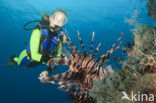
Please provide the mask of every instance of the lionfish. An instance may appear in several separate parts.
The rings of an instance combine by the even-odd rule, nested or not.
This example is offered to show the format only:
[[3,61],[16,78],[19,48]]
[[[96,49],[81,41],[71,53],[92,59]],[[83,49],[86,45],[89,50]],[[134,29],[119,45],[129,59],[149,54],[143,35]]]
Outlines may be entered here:
[[[69,53],[69,57],[68,58],[64,57],[60,58],[51,58],[48,62],[48,66],[57,65],[67,65],[69,68],[69,70],[63,73],[54,75],[54,76],[49,77],[45,78],[45,82],[50,83],[55,83],[59,85],[59,88],[66,88],[67,92],[72,94],[76,97],[78,97],[82,102],[82,100],[86,100],[86,98],[90,98],[90,94],[93,88],[93,81],[98,79],[102,80],[106,77],[107,73],[108,72],[104,69],[103,64],[115,50],[119,49],[121,43],[120,39],[122,38],[123,34],[122,32],[120,36],[117,40],[108,51],[97,59],[95,59],[95,57],[98,51],[101,44],[100,42],[93,54],[92,56],[93,47],[94,33],[93,31],[92,36],[92,37],[90,49],[88,56],[87,54],[83,42],[80,36],[80,34],[78,31],[78,37],[83,50],[83,55],[82,53],[72,42],[69,37],[69,34],[66,32],[68,36],[66,37],[66,41],[68,41],[65,47],[65,50]],[[120,42],[117,46],[117,44],[120,40]]]

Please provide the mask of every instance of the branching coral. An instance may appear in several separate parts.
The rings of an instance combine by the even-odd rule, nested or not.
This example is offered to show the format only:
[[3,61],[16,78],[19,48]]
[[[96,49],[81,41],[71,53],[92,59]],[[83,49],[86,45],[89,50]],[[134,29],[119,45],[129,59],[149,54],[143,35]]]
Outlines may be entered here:
[[140,71],[140,72],[144,71],[145,68],[147,68],[147,66],[152,66],[154,63],[154,61],[152,57],[149,53],[147,49],[146,47],[145,49],[144,43],[146,43],[149,47],[150,49],[151,47],[151,51],[155,56],[156,50],[156,44],[155,46],[156,42],[156,33],[155,35],[156,30],[153,28],[149,26],[144,26],[146,25],[140,27],[140,29],[134,31],[136,32],[133,32],[133,38],[134,44],[131,50],[129,50],[126,48],[124,49],[127,49],[128,59],[123,62],[123,66],[127,68],[132,69],[138,72]]
[[[135,88],[134,88],[131,90],[135,93],[140,92],[140,94],[147,94],[149,96],[151,94],[155,95],[154,96],[155,99],[156,97],[156,74],[146,74],[141,77],[139,78],[138,79],[135,84]],[[148,101],[144,100],[144,101],[140,103],[149,103]],[[155,103],[156,102],[149,102],[151,103]]]
[[[141,93],[149,95],[151,93],[155,95],[156,97],[156,69],[155,71],[156,65],[156,58],[155,60],[156,52],[156,29],[150,26],[144,25],[138,25],[140,26],[135,26],[135,28],[131,30],[133,34],[133,40],[134,44],[130,46],[123,48],[126,51],[127,55],[127,59],[124,60],[121,65],[122,65],[122,69],[117,71],[117,72],[110,73],[107,77],[103,82],[94,82],[94,89],[92,92],[92,96],[97,102],[98,103],[136,103],[136,102],[125,101],[121,101],[122,95],[123,97],[122,91],[124,91],[130,95],[131,95],[132,91],[135,93]],[[142,103],[148,103],[144,101],[143,101]],[[133,22],[128,21],[132,24]],[[148,49],[147,47],[148,44]]]
[[126,91],[128,94],[131,89],[132,89],[134,84],[137,79],[136,75],[135,75],[131,72],[127,70],[123,69],[120,70],[116,72],[110,73],[110,75],[102,82],[98,81],[94,82],[94,88],[92,92],[92,97],[96,99],[97,103],[127,103],[127,101],[122,101],[121,99],[123,95],[122,96],[122,91]]

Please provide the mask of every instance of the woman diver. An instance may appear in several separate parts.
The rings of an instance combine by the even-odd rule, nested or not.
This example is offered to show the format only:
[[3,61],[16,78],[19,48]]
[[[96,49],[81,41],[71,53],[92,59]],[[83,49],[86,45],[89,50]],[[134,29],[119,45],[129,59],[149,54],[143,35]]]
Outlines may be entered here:
[[[38,24],[36,28],[34,28],[31,35],[30,42],[26,49],[22,51],[19,57],[12,56],[9,61],[8,64],[16,64],[19,66],[25,65],[29,67],[33,66],[37,64],[44,64],[51,58],[56,57],[60,57],[61,55],[62,47],[62,43],[65,42],[65,35],[62,34],[64,34],[62,31],[62,27],[67,21],[67,15],[65,11],[61,10],[56,10],[52,15],[48,16],[44,15],[43,17],[43,21],[42,21]],[[40,76],[47,75],[51,72],[53,71],[51,70],[56,68],[54,65],[54,68],[48,68],[43,74],[42,72]],[[58,44],[59,43],[56,43],[59,38],[62,42]]]

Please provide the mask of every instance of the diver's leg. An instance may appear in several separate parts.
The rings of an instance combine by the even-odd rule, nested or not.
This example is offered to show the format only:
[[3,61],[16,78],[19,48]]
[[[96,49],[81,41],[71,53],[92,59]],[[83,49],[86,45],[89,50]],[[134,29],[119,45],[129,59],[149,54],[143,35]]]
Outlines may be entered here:
[[26,50],[24,50],[20,53],[19,57],[14,57],[13,59],[16,63],[18,66],[23,65],[25,64],[23,60],[26,59],[27,59],[28,56]]
[[14,55],[10,57],[10,58],[6,65],[9,66],[13,66],[15,64],[19,66],[19,64],[20,66],[22,61],[25,57],[26,59],[27,54],[26,50],[23,50],[19,56],[19,57],[14,56]]

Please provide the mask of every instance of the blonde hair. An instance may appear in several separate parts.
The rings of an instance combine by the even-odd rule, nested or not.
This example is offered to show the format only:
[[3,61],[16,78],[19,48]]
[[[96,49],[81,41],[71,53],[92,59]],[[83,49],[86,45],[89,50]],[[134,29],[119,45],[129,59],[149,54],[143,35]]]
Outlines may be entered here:
[[52,13],[43,12],[42,15],[42,19],[47,21],[48,19],[49,21],[49,17],[52,16],[57,12],[61,12],[66,15],[64,16],[67,16],[67,14],[65,10],[61,9],[58,9],[56,10]]
[[57,12],[61,12],[66,15],[64,16],[67,16],[67,14],[65,10],[61,9],[58,9],[54,11],[52,15],[55,15],[53,14]]

